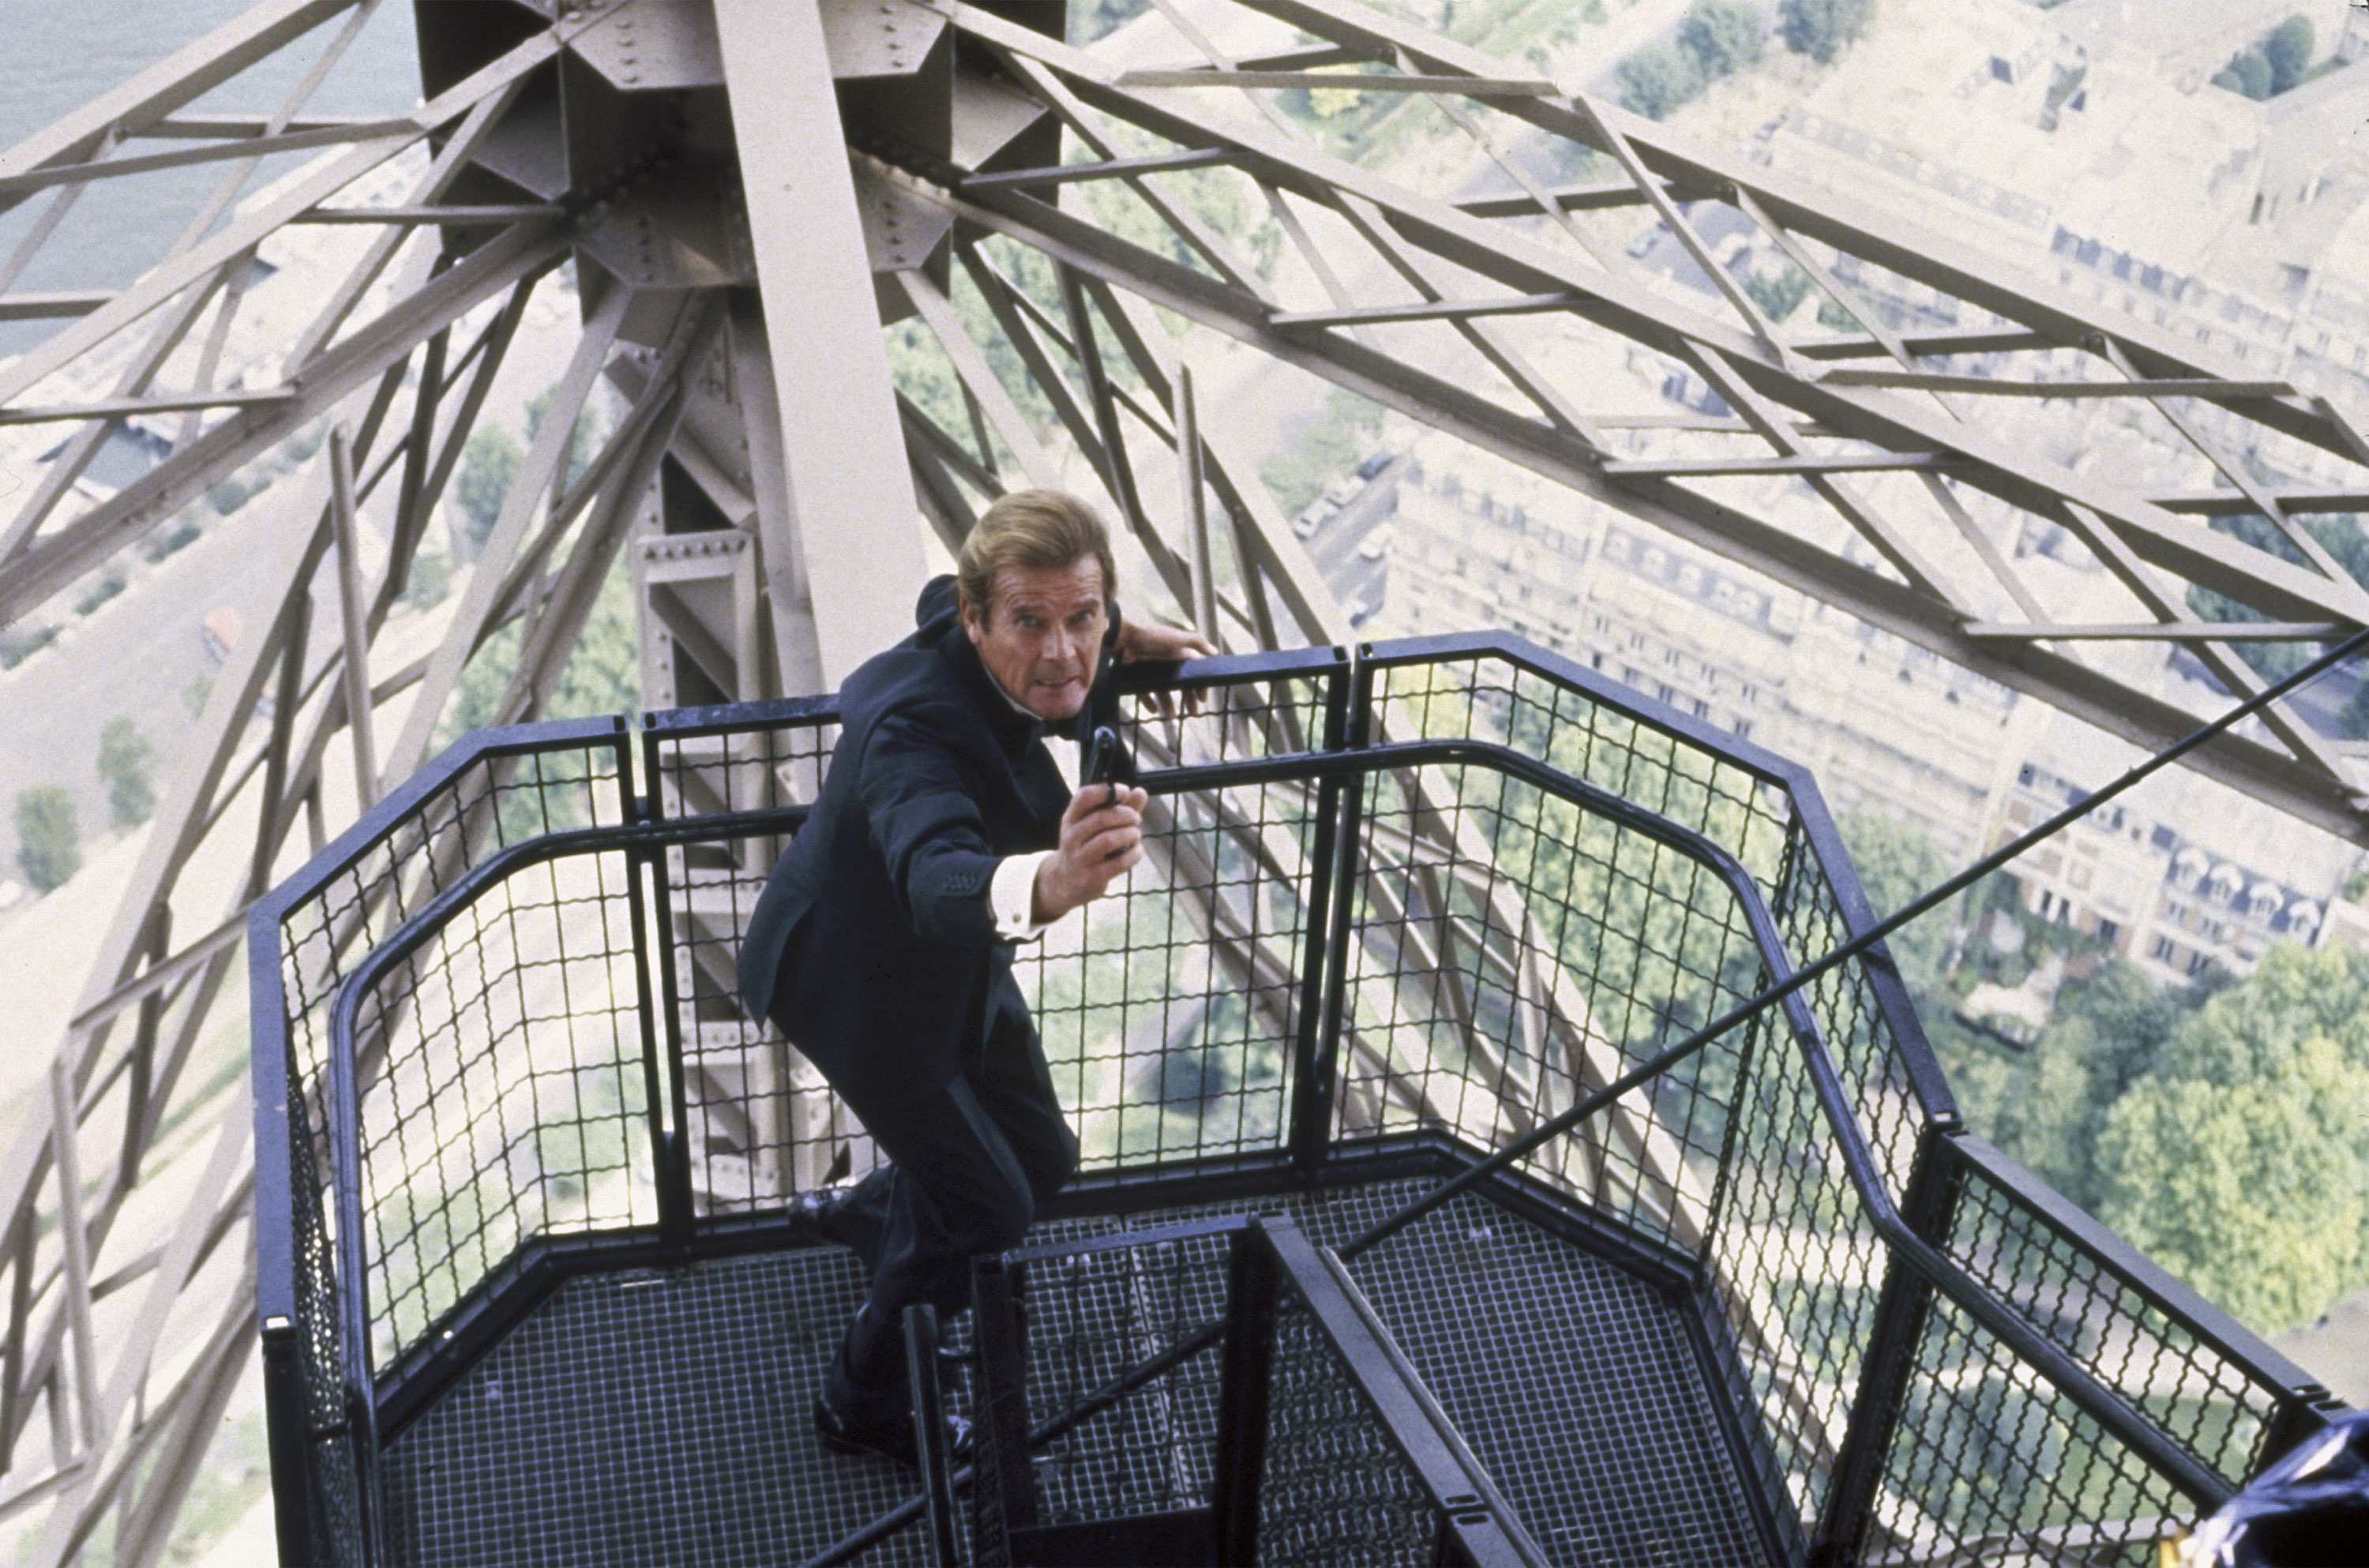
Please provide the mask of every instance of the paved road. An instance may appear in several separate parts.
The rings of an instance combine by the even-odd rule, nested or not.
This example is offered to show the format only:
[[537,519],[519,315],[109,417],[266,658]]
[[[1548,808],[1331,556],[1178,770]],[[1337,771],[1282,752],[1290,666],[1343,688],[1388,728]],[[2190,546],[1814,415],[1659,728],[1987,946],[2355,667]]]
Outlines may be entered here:
[[[52,784],[72,794],[85,846],[111,828],[108,793],[97,772],[99,735],[118,715],[132,718],[156,754],[151,772],[160,795],[180,757],[193,720],[183,695],[192,681],[214,671],[200,629],[204,616],[217,606],[252,600],[272,569],[277,552],[261,546],[245,509],[213,521],[199,540],[154,566],[142,561],[123,591],[86,616],[70,616],[60,641],[0,675],[0,878],[23,878],[16,861],[14,807],[19,790]],[[316,601],[312,647],[337,634],[334,612]],[[262,518],[264,501],[249,503]]]
[[1376,530],[1396,515],[1398,481],[1406,460],[1401,456],[1383,468],[1304,543],[1322,577],[1359,625],[1383,604],[1389,578],[1389,556],[1370,560],[1358,555],[1358,547]]

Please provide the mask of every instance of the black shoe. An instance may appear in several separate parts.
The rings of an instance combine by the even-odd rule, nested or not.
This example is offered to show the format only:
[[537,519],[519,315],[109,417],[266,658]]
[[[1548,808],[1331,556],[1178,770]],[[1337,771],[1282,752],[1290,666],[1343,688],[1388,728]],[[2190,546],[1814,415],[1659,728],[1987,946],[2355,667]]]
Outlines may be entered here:
[[[891,1413],[882,1410],[841,1414],[822,1393],[813,1399],[813,1417],[818,1436],[826,1448],[841,1453],[885,1458],[911,1470],[920,1468],[915,1423],[910,1406]],[[959,1416],[945,1416],[949,1453],[967,1454],[971,1439],[970,1424]]]
[[886,1211],[890,1177],[886,1166],[854,1185],[819,1188],[798,1194],[786,1216],[790,1231],[800,1240],[849,1248],[856,1253],[867,1274],[876,1271],[885,1233]]
[[843,1187],[811,1190],[799,1194],[786,1215],[791,1233],[802,1240],[853,1248],[866,1229],[857,1213],[856,1188]]

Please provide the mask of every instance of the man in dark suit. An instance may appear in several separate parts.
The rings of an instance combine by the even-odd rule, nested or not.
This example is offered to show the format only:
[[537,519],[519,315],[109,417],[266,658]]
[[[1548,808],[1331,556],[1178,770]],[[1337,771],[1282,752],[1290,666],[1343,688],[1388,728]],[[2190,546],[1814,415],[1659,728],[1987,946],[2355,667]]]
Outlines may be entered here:
[[967,1304],[968,1258],[1017,1244],[1036,1210],[1073,1173],[1078,1151],[1011,967],[1013,946],[1104,891],[1139,860],[1143,790],[1116,784],[1069,788],[1041,740],[1050,727],[1085,731],[1116,710],[1106,676],[1113,658],[1170,660],[1215,651],[1199,636],[1118,614],[1108,533],[1089,507],[1058,491],[1021,491],[991,504],[964,544],[956,578],[935,579],[921,595],[914,635],[855,670],[840,690],[841,732],[818,801],[766,883],[739,950],[738,983],[751,1016],[769,1017],[823,1073],[891,1162],[849,1191],[807,1195],[798,1218],[809,1232],[853,1246],[872,1273],[871,1290],[814,1402],[818,1430],[830,1445],[910,1460],[914,1448],[901,1344],[902,1309],[924,1301],[948,1315]]

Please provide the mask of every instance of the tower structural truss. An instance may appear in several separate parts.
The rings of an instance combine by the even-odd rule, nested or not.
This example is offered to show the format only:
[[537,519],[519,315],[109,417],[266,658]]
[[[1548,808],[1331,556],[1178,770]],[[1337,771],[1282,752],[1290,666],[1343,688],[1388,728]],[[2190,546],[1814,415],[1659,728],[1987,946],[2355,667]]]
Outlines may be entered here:
[[[269,568],[188,738],[47,1068],[0,1152],[0,1519],[42,1564],[74,1562],[105,1524],[119,1564],[158,1562],[219,1418],[253,1358],[250,1107],[241,1077],[206,1071],[208,1040],[236,1026],[243,913],[278,877],[412,777],[474,658],[499,651],[496,724],[543,715],[606,581],[629,573],[638,610],[643,703],[655,708],[820,692],[905,629],[932,539],[951,551],[990,498],[1021,484],[1079,489],[1119,523],[1133,602],[1164,600],[1230,650],[1352,642],[1352,628],[1266,491],[1226,402],[1268,360],[1339,386],[1725,557],[2139,746],[2160,746],[2196,723],[2157,678],[2168,641],[2233,692],[2261,688],[2240,643],[2332,641],[2369,622],[2369,600],[2304,521],[2369,507],[2369,442],[2324,395],[2243,376],[2161,330],[2001,270],[1907,220],[1730,155],[1355,0],[1167,0],[1093,46],[1070,45],[1059,0],[417,0],[420,101],[383,119],[307,109],[389,0],[269,0],[0,154],[0,215],[25,212],[0,267],[0,319],[45,330],[0,371],[0,430],[36,429],[29,484],[0,498],[0,624],[17,624],[150,539],[221,483],[297,448],[312,455],[223,522]],[[582,325],[498,515],[443,605],[397,613],[523,322],[566,279]],[[2369,844],[2360,754],[2277,708],[2198,754],[2204,772],[2329,830]],[[189,221],[129,284],[33,292],[17,281],[87,190],[110,181],[169,182]],[[1586,1061],[1601,1041],[1580,999],[1537,979],[1528,910],[1510,906],[1390,960],[1453,991],[1482,967],[1509,979],[1527,1028]],[[2017,432],[2033,399],[2111,400],[2179,443],[2209,486],[2134,483],[2041,460]],[[1848,331],[1773,323],[1705,235],[1743,231],[1791,260]],[[341,268],[287,332],[243,317],[258,258],[304,230]],[[1700,1201],[1675,1152],[1617,1116],[1605,1123],[1678,1229]],[[2016,546],[2031,528],[2060,531],[2115,605],[2071,604]],[[1611,350],[1708,390],[1693,406],[1620,398],[1586,370]],[[1196,913],[1238,980],[1276,970],[1253,922],[1216,898]],[[1922,290],[1958,325],[1894,326],[1846,281],[1873,268]],[[161,460],[111,492],[89,481],[99,452],[126,428],[171,432]],[[840,1115],[785,1047],[759,1064],[783,1118]],[[1421,1079],[1355,1024],[1380,1082],[1419,1100]],[[732,1179],[791,1191],[829,1173],[750,1165]],[[1214,824],[1253,855],[1294,854],[1248,824]],[[589,451],[576,432],[597,398],[622,411]],[[1641,235],[1706,286],[1671,287]],[[1306,109],[1353,102],[1358,137]],[[714,922],[691,889],[675,920]]]

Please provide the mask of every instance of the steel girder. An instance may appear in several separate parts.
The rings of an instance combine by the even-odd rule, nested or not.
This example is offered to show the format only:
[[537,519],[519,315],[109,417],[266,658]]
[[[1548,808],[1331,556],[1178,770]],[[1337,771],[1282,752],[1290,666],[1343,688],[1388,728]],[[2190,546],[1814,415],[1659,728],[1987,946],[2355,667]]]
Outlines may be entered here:
[[[2301,521],[2306,514],[2369,504],[2369,446],[2326,396],[2278,381],[2236,378],[2160,330],[1963,259],[1949,243],[1741,159],[1690,149],[1665,129],[1347,0],[1159,7],[1172,20],[1177,67],[1134,71],[974,6],[914,2],[992,53],[1106,162],[978,175],[883,141],[864,148],[876,177],[975,228],[1015,239],[1079,276],[1123,290],[1700,544],[1899,636],[2139,744],[2158,747],[2199,718],[2139,641],[2190,647],[2226,688],[2257,689],[2233,642],[2322,639],[2362,624],[2369,599]],[[1343,85],[1419,102],[1519,193],[1485,197],[1417,188],[1327,150],[1275,105],[1276,92]],[[1093,182],[1145,191],[1184,177],[1253,185],[1324,297],[1292,309],[1254,269],[1178,225],[1159,244],[1073,195]],[[2227,489],[2121,485],[2034,457],[2000,421],[2032,398],[2123,401]],[[2286,713],[2204,753],[2201,768],[2331,830],[2369,842],[2354,750]],[[1698,233],[1719,207],[1795,263],[1865,331],[1809,337],[1771,325]],[[1701,377],[1734,413],[1685,419],[1590,405],[1572,365],[1591,343],[1633,346]],[[1961,332],[1898,330],[1835,276],[1842,263],[1882,267],[1996,320]],[[2068,529],[2089,554],[2090,604],[2076,604],[2013,550],[2028,521]],[[1625,253],[1631,232],[1654,223],[1716,287],[1698,294],[1663,289]],[[1322,40],[1254,70],[1213,42],[1253,12]],[[2241,509],[2266,518],[2279,543],[2269,549],[2214,530],[2204,518]],[[1551,189],[1534,170],[1582,152],[1616,178]],[[2234,620],[2203,624],[2187,601],[2192,587],[2235,603]],[[1495,318],[1553,316],[1557,332],[1520,341]],[[2289,485],[2257,478],[2256,462],[2307,475]],[[1797,489],[1780,509],[1764,494],[1770,478]]]

